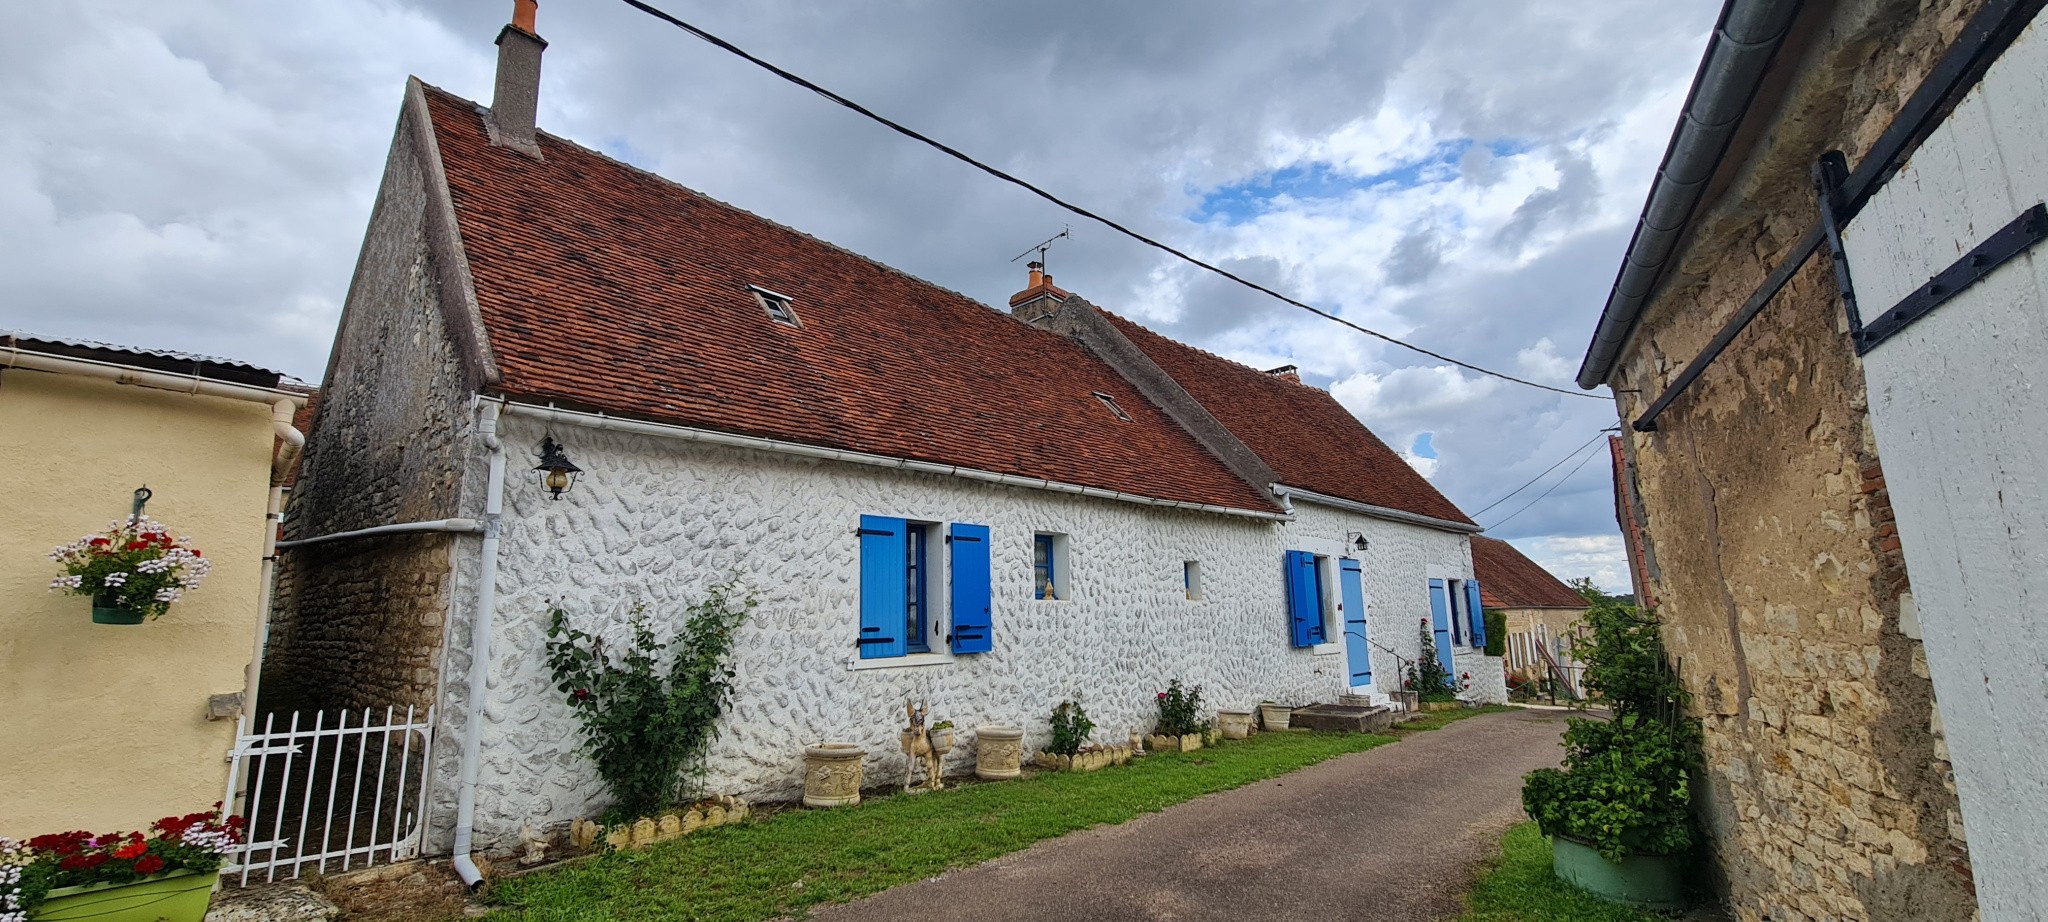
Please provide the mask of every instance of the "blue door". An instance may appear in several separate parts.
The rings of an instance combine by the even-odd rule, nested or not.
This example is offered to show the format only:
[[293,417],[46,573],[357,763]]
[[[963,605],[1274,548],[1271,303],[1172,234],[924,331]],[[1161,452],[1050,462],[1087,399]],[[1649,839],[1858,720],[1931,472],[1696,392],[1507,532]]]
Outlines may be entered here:
[[1446,675],[1446,681],[1454,687],[1456,673],[1453,658],[1450,599],[1445,579],[1429,579],[1429,584],[1433,637],[1437,658]]
[[1340,588],[1343,613],[1347,663],[1350,677],[1349,684],[1354,687],[1372,683],[1371,661],[1366,626],[1366,611],[1362,590],[1362,575],[1360,561],[1344,558],[1340,563]]

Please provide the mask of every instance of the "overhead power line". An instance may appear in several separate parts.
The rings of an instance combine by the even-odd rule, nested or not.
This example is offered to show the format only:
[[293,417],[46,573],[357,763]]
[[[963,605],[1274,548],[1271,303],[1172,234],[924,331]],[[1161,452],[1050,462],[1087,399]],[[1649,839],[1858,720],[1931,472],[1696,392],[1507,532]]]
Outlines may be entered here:
[[1567,396],[1603,399],[1600,395],[1541,384],[1459,360],[1366,327],[1252,281],[1129,228],[1085,208],[1066,201],[1037,186],[879,114],[862,105],[761,58],[701,28],[684,21],[642,0],[622,0],[625,4],[665,22],[796,85],[1009,184],[1015,185],[1058,207],[1102,225],[1122,235],[1277,300],[1407,350],[1487,376]]
[[1588,446],[1599,439],[1607,432],[1618,431],[1618,426],[1603,430],[1590,440],[1567,454],[1533,478],[1475,512],[1468,514],[1474,519],[1523,491],[1568,461],[1575,457]]
[[1539,502],[1560,486],[1571,479],[1592,457],[1596,456],[1598,451],[1590,452],[1562,478],[1536,497],[1513,513],[1490,526],[1486,526],[1489,529],[1498,528]]

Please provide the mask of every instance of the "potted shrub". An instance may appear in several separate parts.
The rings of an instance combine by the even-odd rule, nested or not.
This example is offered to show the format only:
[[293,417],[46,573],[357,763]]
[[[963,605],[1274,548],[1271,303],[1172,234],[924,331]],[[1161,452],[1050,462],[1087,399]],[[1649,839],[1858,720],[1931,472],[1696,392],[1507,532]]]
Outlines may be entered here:
[[1458,688],[1439,660],[1431,628],[1427,619],[1420,622],[1419,656],[1416,661],[1408,665],[1403,683],[1404,690],[1413,693],[1420,709],[1425,712],[1455,709],[1461,706],[1457,698]]
[[162,616],[185,592],[197,588],[209,572],[211,564],[186,538],[172,538],[165,525],[147,516],[135,515],[124,521],[112,522],[105,532],[85,536],[73,543],[56,547],[48,557],[62,566],[65,574],[54,579],[49,588],[92,597],[93,623],[131,625]]
[[1527,776],[1522,796],[1526,810],[1552,838],[1555,874],[1560,878],[1605,899],[1659,909],[1684,907],[1683,870],[1696,838],[1690,804],[1690,778],[1699,761],[1700,725],[1682,712],[1689,696],[1666,662],[1657,622],[1629,606],[1610,603],[1595,606],[1585,617],[1592,630],[1592,643],[1579,649],[1587,664],[1585,684],[1605,695],[1613,714],[1609,720],[1573,718],[1567,731],[1564,769],[1541,769]]
[[103,922],[202,922],[225,855],[239,843],[243,819],[223,816],[216,810],[158,820],[148,831],[96,835],[81,831],[37,836],[22,844],[0,838],[0,919],[94,919]]
[[1155,751],[1166,750],[1192,751],[1201,748],[1208,722],[1201,717],[1201,686],[1187,688],[1177,679],[1172,679],[1167,690],[1157,694],[1158,721],[1153,735],[1147,739],[1147,748]]

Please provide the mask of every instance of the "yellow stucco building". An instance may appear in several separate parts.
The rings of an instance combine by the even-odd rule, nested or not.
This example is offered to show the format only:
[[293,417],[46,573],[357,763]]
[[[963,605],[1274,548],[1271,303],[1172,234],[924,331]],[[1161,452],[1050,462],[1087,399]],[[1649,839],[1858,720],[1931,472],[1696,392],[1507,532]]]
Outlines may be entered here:
[[[78,828],[99,832],[142,828],[159,817],[203,810],[222,798],[237,724],[236,695],[245,694],[266,606],[266,510],[276,510],[273,465],[287,463],[300,442],[289,421],[305,395],[282,389],[279,374],[223,360],[0,333],[0,469],[16,474],[0,499],[0,784],[0,836],[19,837]],[[213,560],[211,574],[159,619],[132,626],[92,623],[89,598],[49,589],[59,570],[48,553],[129,514],[133,491],[145,484],[153,494],[146,510]]]

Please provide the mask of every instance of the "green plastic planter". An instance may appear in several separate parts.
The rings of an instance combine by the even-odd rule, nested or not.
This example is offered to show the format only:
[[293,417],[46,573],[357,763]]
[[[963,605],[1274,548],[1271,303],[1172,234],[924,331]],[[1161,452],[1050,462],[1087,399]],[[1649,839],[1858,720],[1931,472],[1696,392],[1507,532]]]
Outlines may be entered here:
[[108,594],[103,594],[92,597],[92,622],[99,624],[134,625],[143,623],[145,617],[141,611],[121,606],[115,596]]
[[218,878],[218,874],[182,871],[125,884],[99,884],[53,889],[43,904],[31,917],[31,922],[57,922],[61,920],[91,920],[97,922],[202,922],[209,906],[211,892]]
[[1631,855],[1612,863],[1590,845],[1562,836],[1552,836],[1554,871],[1558,878],[1602,899],[1656,910],[1677,910],[1686,908],[1683,855]]

